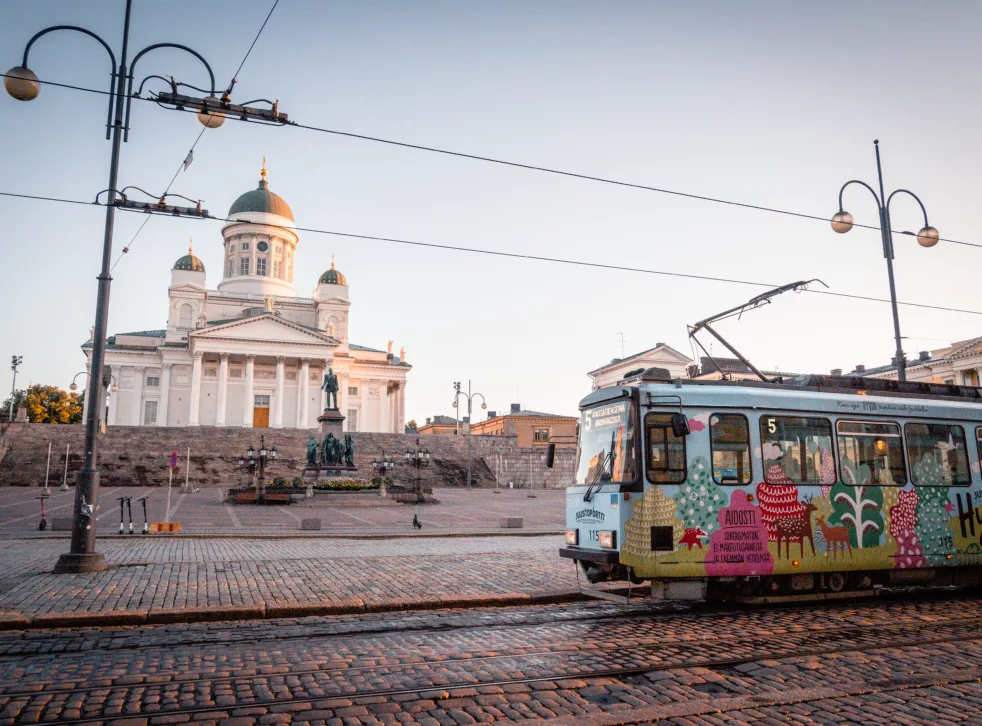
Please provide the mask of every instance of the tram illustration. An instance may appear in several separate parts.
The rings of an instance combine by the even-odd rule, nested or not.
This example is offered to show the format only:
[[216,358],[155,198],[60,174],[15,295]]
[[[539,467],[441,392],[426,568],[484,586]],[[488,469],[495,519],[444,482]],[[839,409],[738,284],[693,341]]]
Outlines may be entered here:
[[559,556],[575,560],[588,580],[651,580],[653,596],[674,599],[743,597],[788,598],[805,595],[831,597],[887,585],[982,584],[982,390],[955,385],[819,375],[780,380],[674,380],[666,370],[651,367],[611,387],[594,391],[580,401],[579,453],[574,483],[566,492],[566,541]]

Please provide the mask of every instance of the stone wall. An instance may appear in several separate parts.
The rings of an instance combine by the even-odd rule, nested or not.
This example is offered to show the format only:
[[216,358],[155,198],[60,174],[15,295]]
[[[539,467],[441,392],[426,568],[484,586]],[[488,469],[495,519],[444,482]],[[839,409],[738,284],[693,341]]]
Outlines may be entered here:
[[[291,429],[257,429],[238,427],[136,427],[110,426],[100,438],[100,464],[102,483],[108,486],[167,486],[170,452],[177,450],[180,468],[174,472],[174,485],[184,482],[187,450],[191,449],[189,481],[194,487],[226,487],[245,483],[247,478],[238,465],[238,460],[250,445],[258,447],[261,433],[265,435],[267,447],[277,446],[277,462],[267,470],[267,478],[282,476],[290,478],[301,474],[306,460],[306,442],[311,431]],[[66,446],[70,447],[68,459],[68,476],[71,484],[82,465],[83,426],[21,423],[0,423],[0,485],[43,486],[49,441],[52,445],[49,486],[58,486],[65,469]],[[466,437],[425,436],[420,443],[431,452],[431,465],[422,470],[423,486],[464,486],[466,482]],[[354,433],[356,473],[352,477],[369,480],[374,476],[371,463],[384,450],[393,461],[402,462],[405,449],[415,449],[416,435],[406,434]],[[471,464],[474,486],[494,487],[495,478],[476,451]],[[400,462],[391,475],[397,482],[411,484],[413,471]]]
[[510,480],[516,488],[529,488],[531,482],[532,488],[565,488],[573,482],[576,462],[576,449],[572,447],[557,447],[553,469],[547,468],[545,462],[547,446],[519,447],[515,435],[501,436],[472,436],[472,445],[485,464],[492,476],[497,478],[499,486],[507,487]]

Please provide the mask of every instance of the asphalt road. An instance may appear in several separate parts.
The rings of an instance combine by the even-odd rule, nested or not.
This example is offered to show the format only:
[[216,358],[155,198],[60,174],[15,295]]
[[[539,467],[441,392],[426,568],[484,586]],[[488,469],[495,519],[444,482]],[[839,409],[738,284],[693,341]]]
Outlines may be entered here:
[[270,724],[425,724],[431,726],[508,721],[542,721],[558,724],[883,723],[982,724],[982,604],[973,593],[892,596],[859,602],[758,609],[651,602],[629,608],[600,603],[457,611],[430,611],[283,620],[106,629],[15,631],[0,633],[0,724],[101,722],[131,725],[165,723]]

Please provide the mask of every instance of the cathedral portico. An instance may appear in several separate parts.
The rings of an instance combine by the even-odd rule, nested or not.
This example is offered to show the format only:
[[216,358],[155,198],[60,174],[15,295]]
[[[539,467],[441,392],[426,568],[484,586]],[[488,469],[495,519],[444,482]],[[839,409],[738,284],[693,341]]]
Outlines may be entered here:
[[[404,383],[410,367],[403,355],[393,356],[391,343],[386,351],[348,343],[350,305],[348,281],[336,268],[332,257],[331,268],[320,276],[312,298],[298,298],[293,285],[298,237],[289,205],[269,190],[264,167],[259,187],[241,196],[231,207],[223,233],[225,247],[223,277],[218,290],[208,290],[204,265],[190,250],[173,267],[166,328],[110,336],[105,357],[118,388],[109,395],[107,425],[200,426],[236,426],[315,429],[326,399],[320,384],[330,368],[339,379],[338,403],[348,431],[403,432],[405,418]],[[88,357],[91,353],[91,340],[82,347]]]

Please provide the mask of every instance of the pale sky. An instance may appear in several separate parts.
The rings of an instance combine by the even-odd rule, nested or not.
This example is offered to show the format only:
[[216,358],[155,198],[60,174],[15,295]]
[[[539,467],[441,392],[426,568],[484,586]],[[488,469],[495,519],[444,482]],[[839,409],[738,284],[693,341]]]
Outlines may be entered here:
[[[941,236],[982,244],[977,216],[982,8],[978,2],[484,2],[333,2],[282,0],[239,77],[233,101],[272,97],[297,122],[816,215],[833,215],[840,186],[852,177],[876,183],[872,139],[880,138],[887,191],[904,186],[920,196]],[[290,203],[299,226],[781,284],[818,276],[837,292],[888,297],[886,273],[877,230],[835,235],[828,224],[499,166],[314,132],[229,121],[202,137],[193,164],[172,187],[222,217],[238,195],[256,186],[262,156],[268,158],[270,188]],[[691,356],[685,326],[756,295],[761,288],[525,261],[301,233],[295,274],[299,295],[308,295],[334,254],[352,289],[351,342],[381,348],[392,338],[414,366],[407,391],[407,418],[452,414],[452,381],[471,379],[496,411],[515,401],[530,409],[572,414],[590,386],[586,372],[621,355],[621,331],[627,355],[663,341]],[[66,386],[85,363],[80,348],[93,324],[105,209],[0,197],[6,235],[0,390],[10,391],[10,355],[24,355],[18,388],[35,381]],[[90,200],[107,185],[110,144],[105,139],[106,97],[46,86],[32,104],[0,96],[0,137],[4,144],[0,190]],[[805,373],[886,364],[894,348],[889,305],[789,293],[769,307],[720,324],[719,330],[758,366]],[[154,218],[114,272],[109,332],[164,328],[170,269],[193,237],[213,289],[220,280],[222,247],[219,222]],[[132,17],[131,52],[160,41],[188,44],[209,59],[222,86],[228,82],[272,4],[272,0],[138,2]],[[978,279],[982,249],[942,243],[929,250],[898,234],[896,272],[900,300],[982,311]],[[129,143],[123,146],[120,183],[162,192],[201,128],[194,116],[134,102]],[[51,24],[80,24],[104,36],[118,53],[124,4],[41,1],[0,6],[0,66],[19,65],[23,46],[33,33]],[[93,40],[63,32],[40,40],[29,63],[42,79],[108,89],[109,59]],[[982,315],[900,308],[907,355],[982,334]],[[158,73],[203,86],[207,78],[196,60],[173,51],[155,51],[140,61],[137,76]],[[867,191],[853,187],[844,205],[860,223],[877,224],[876,206]],[[894,229],[917,230],[922,222],[914,201],[900,197],[892,207]],[[144,220],[141,215],[117,213],[114,258]]]

